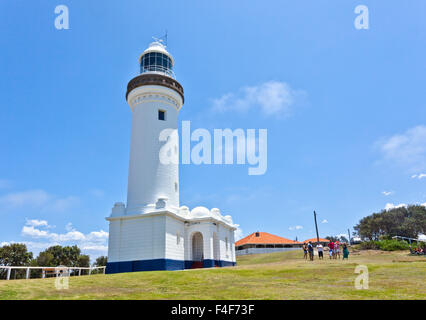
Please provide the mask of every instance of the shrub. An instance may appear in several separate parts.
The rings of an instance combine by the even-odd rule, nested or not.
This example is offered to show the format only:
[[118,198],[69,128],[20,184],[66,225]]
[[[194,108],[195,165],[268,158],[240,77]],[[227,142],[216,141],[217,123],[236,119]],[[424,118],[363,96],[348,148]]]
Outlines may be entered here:
[[380,250],[387,251],[407,250],[409,249],[409,244],[405,241],[399,241],[394,239],[392,240],[387,240],[379,241],[379,246]]
[[379,250],[378,241],[367,241],[359,244],[359,249],[362,250]]
[[362,250],[376,250],[391,251],[404,250],[408,250],[409,246],[407,242],[405,241],[401,241],[393,239],[392,240],[388,240],[372,241],[362,242],[359,247]]

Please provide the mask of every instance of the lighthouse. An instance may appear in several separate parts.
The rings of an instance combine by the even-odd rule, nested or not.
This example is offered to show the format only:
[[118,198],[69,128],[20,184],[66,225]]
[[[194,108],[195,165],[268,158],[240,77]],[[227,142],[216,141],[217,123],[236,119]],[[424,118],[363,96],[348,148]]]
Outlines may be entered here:
[[[178,113],[184,102],[183,88],[174,77],[173,68],[174,62],[172,57],[160,42],[153,42],[142,54],[139,59],[141,74],[129,81],[126,98],[132,112],[132,126],[128,183],[127,206],[127,212],[131,214],[145,213],[151,210],[153,204],[166,206],[175,209],[179,209],[179,187],[178,164],[162,164],[159,157],[160,149],[162,145],[159,140],[160,134],[163,130],[178,130]],[[178,144],[173,152],[178,153]]]
[[109,222],[108,262],[106,272],[111,273],[157,270],[178,270],[198,267],[235,266],[234,230],[239,226],[233,223],[231,216],[222,214],[216,207],[210,210],[204,207],[197,207],[191,210],[185,206],[180,206],[179,191],[179,161],[162,161],[161,153],[164,144],[173,138],[173,146],[169,152],[174,159],[179,159],[178,114],[184,103],[184,89],[177,80],[173,71],[174,59],[161,41],[156,40],[139,56],[140,73],[127,84],[126,99],[132,113],[132,123],[127,194],[127,204],[120,202],[114,204],[110,216],[106,218]]

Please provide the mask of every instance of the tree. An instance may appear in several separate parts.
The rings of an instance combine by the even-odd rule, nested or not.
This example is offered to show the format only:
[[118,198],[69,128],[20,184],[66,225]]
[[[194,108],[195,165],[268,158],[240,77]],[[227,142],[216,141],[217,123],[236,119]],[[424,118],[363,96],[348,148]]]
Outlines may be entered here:
[[[14,244],[6,245],[0,248],[0,265],[5,266],[29,266],[33,258],[33,253],[27,251],[27,248],[25,244],[15,243]],[[12,270],[13,274],[12,273],[13,278],[22,277],[23,271],[21,270]],[[6,276],[6,270],[1,270],[0,277],[3,278]]]
[[41,252],[37,258],[37,262],[39,266],[58,266],[62,265],[70,267],[79,267],[88,266],[88,260],[91,260],[85,255],[81,255],[81,251],[76,245],[72,246],[67,246],[63,247],[58,245],[47,248],[47,249]]
[[420,233],[426,233],[426,207],[418,205],[413,205],[406,207],[395,208],[388,210],[383,210],[379,213],[374,213],[369,216],[362,218],[358,224],[354,228],[362,239],[374,240],[378,240],[382,238],[389,238],[397,235],[412,238],[417,238]]
[[94,265],[97,267],[106,266],[107,262],[107,257],[105,256],[101,256],[97,258]]
[[328,241],[334,242],[338,241],[338,237],[332,236],[328,236],[324,239],[330,240]]
[[87,255],[81,255],[78,257],[77,266],[80,267],[90,267],[90,257]]

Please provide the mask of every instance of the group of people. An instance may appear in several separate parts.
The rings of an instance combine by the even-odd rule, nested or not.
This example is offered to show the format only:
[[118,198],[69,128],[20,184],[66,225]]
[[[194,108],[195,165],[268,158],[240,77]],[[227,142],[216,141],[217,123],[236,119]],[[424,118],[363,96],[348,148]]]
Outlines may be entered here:
[[426,247],[423,247],[423,250],[420,246],[416,248],[412,249],[411,245],[409,246],[410,252],[411,254],[420,255],[426,255]]
[[[329,259],[341,259],[340,251],[342,247],[343,259],[348,259],[349,251],[346,243],[341,244],[339,241],[334,242],[330,241],[327,246],[328,246],[328,251]],[[304,254],[304,259],[307,260],[309,255],[309,260],[314,261],[314,246],[310,240],[308,243],[304,243],[302,247]],[[316,247],[318,254],[318,258],[323,261],[324,258],[324,253],[325,249],[321,243],[317,243]]]

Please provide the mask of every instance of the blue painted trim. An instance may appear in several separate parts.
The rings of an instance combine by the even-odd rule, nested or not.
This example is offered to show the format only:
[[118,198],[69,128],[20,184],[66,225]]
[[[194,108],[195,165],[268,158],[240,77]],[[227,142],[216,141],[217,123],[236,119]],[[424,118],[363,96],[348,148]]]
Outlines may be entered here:
[[[133,261],[111,262],[107,262],[105,274],[108,274],[130,272],[148,271],[167,270],[177,270],[190,269],[194,261],[188,261],[168,259],[153,259],[151,260],[139,260]],[[235,266],[237,263],[228,261],[205,259],[203,262],[203,268],[209,268],[217,266],[220,267]]]

